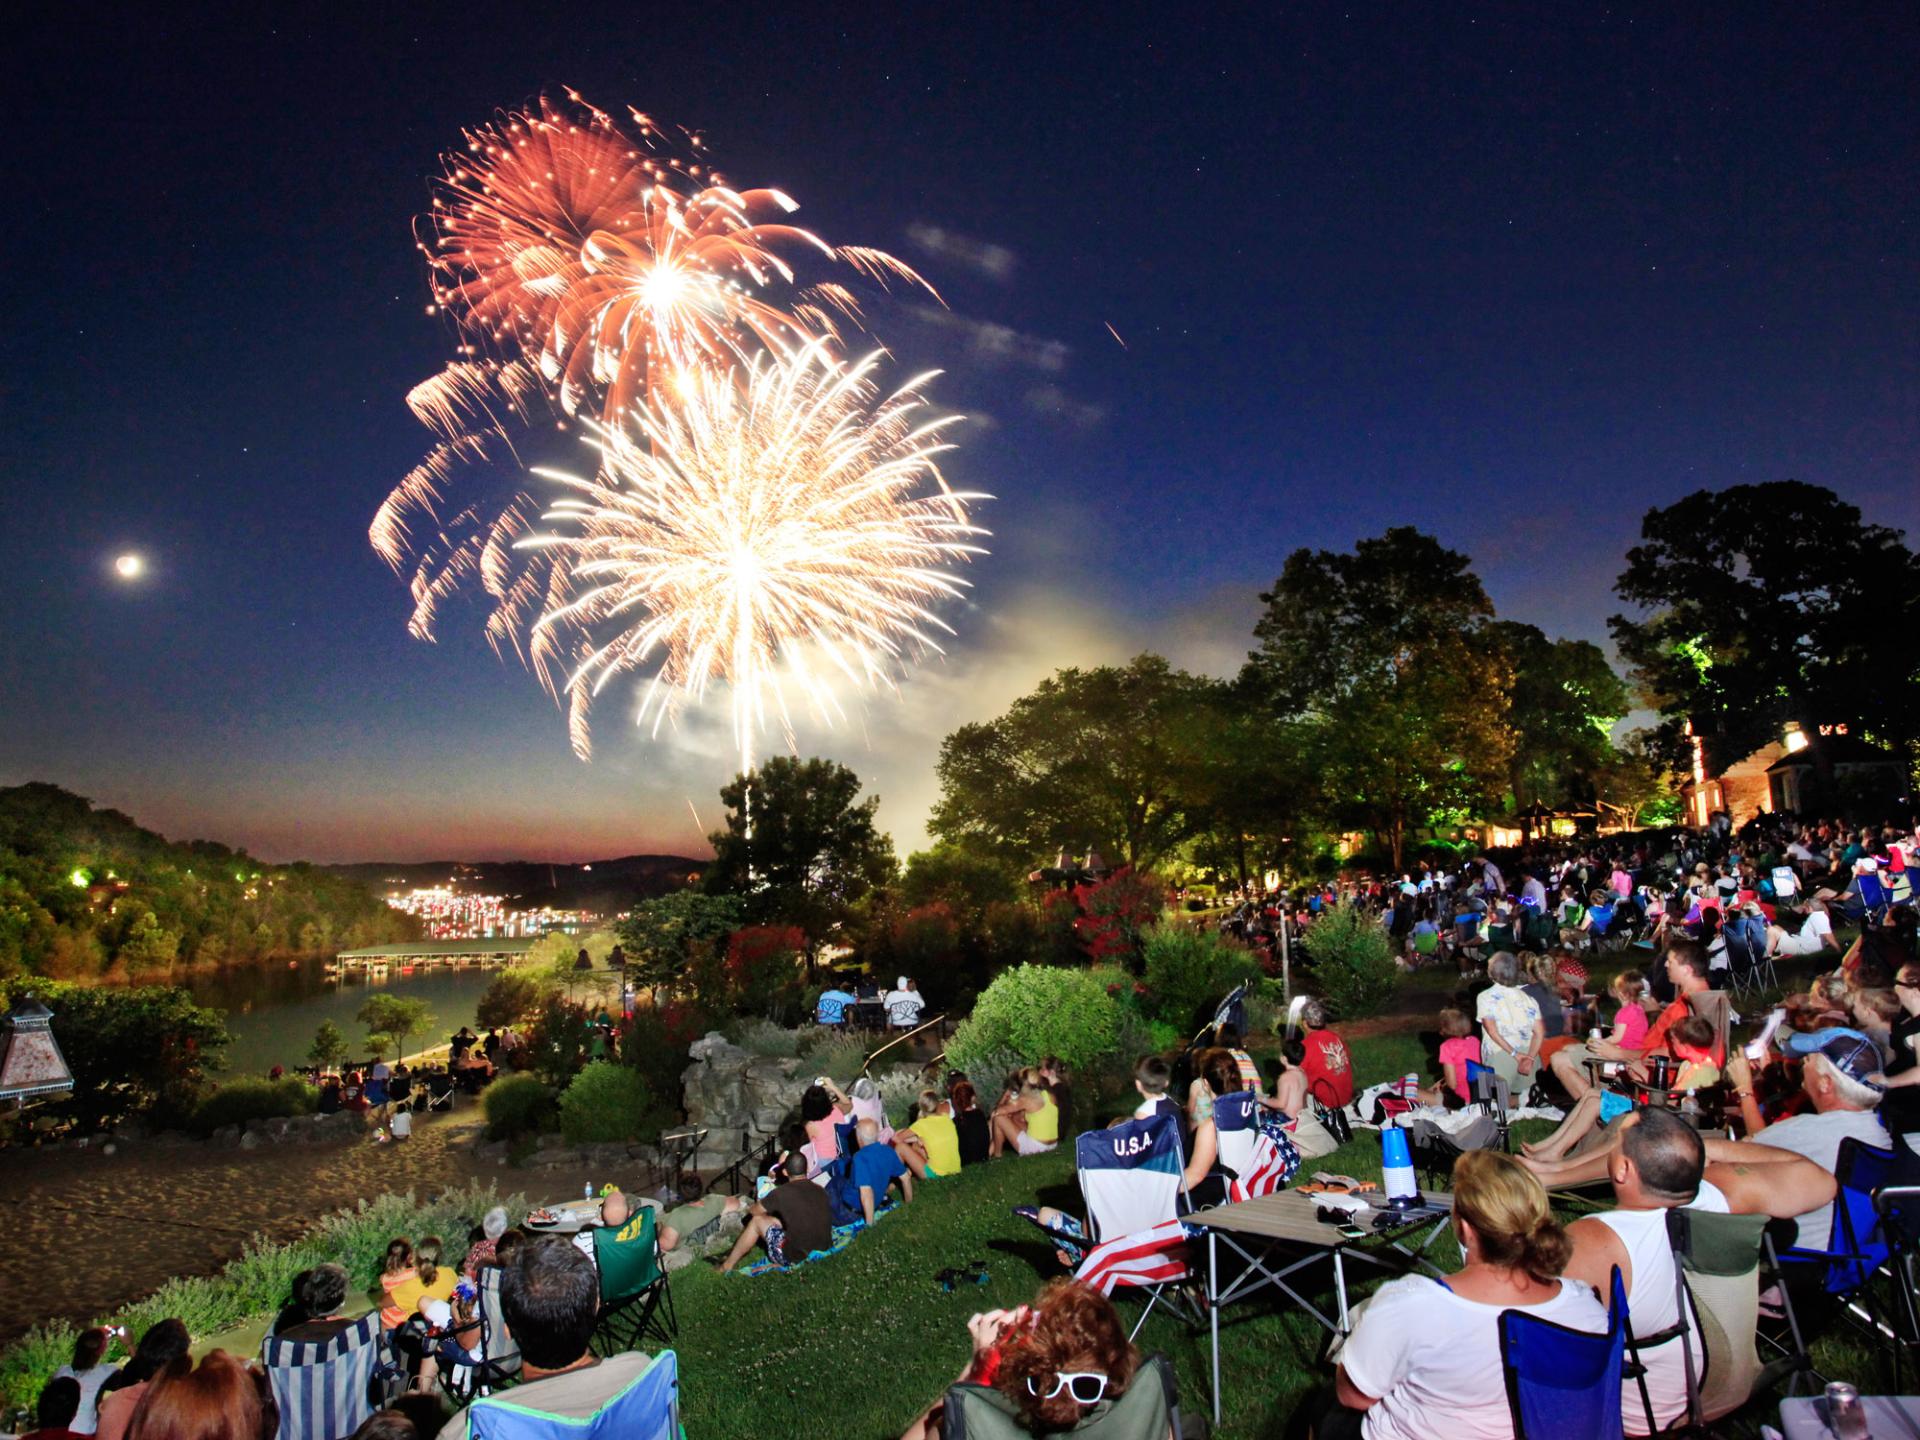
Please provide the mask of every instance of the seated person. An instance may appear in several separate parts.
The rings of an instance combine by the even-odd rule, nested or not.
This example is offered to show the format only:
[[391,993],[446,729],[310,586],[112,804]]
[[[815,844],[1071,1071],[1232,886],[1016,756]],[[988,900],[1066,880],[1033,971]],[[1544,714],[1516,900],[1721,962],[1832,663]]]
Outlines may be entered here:
[[680,1181],[680,1203],[660,1214],[659,1240],[663,1251],[670,1252],[684,1245],[696,1251],[702,1250],[718,1228],[723,1217],[746,1208],[747,1202],[744,1196],[709,1192],[698,1174],[687,1174]]
[[296,1294],[304,1311],[301,1319],[273,1332],[280,1337],[295,1342],[325,1342],[357,1322],[342,1314],[348,1295],[349,1278],[346,1270],[338,1264],[323,1263],[306,1272]]
[[1040,1082],[1052,1097],[1059,1113],[1058,1131],[1070,1136],[1074,1134],[1074,1110],[1073,1089],[1069,1079],[1068,1068],[1064,1061],[1056,1055],[1048,1055],[1040,1062]]
[[187,1357],[191,1347],[191,1340],[184,1322],[175,1316],[153,1323],[142,1335],[129,1362],[102,1386],[97,1405],[98,1421],[97,1440],[124,1440],[138,1406],[156,1378],[171,1367],[175,1360]]
[[[1590,1090],[1578,1100],[1554,1133],[1542,1141],[1521,1145],[1524,1159],[1547,1162],[1560,1160],[1599,1127],[1605,1126],[1636,1108],[1633,1096],[1610,1090]],[[1690,1091],[1719,1082],[1721,1072],[1714,1060],[1714,1031],[1711,1023],[1699,1015],[1688,1015],[1670,1027],[1668,1042],[1673,1056],[1680,1061],[1680,1068],[1670,1087],[1675,1092]]]
[[1291,1037],[1282,1042],[1271,1107],[1289,1118],[1282,1124],[1303,1159],[1321,1158],[1339,1148],[1339,1142],[1320,1119],[1309,1097],[1307,1073],[1305,1069],[1306,1043],[1299,1037]]
[[1318,999],[1313,997],[1302,1006],[1300,1019],[1306,1030],[1302,1064],[1311,1098],[1321,1104],[1336,1109],[1351,1105],[1354,1093],[1354,1076],[1350,1055],[1340,1036],[1329,1027],[1325,1005]]
[[494,1261],[498,1242],[510,1227],[509,1215],[503,1206],[494,1206],[486,1212],[482,1220],[479,1237],[473,1241],[460,1267],[462,1274],[468,1278],[476,1278],[481,1267]]
[[821,993],[816,1006],[816,1021],[823,1026],[843,1026],[846,1021],[846,1011],[857,1002],[854,994],[845,990],[836,979]]
[[830,1077],[822,1075],[817,1077],[803,1094],[800,1107],[801,1118],[806,1127],[807,1143],[811,1146],[814,1170],[820,1170],[839,1156],[838,1126],[848,1123],[854,1104]]
[[424,1299],[420,1306],[422,1350],[411,1388],[429,1394],[434,1393],[440,1374],[479,1364],[484,1357],[481,1349],[482,1331],[477,1288],[471,1281],[461,1280],[450,1300]]
[[893,1128],[887,1119],[884,1102],[876,1082],[868,1076],[863,1075],[853,1082],[849,1118],[857,1122],[864,1119],[871,1119],[878,1127],[882,1141],[892,1142]]
[[895,1143],[900,1157],[916,1177],[921,1179],[951,1177],[963,1168],[959,1136],[953,1115],[953,1103],[932,1088],[921,1091],[917,1104],[917,1115],[911,1127],[895,1133]]
[[[973,1355],[955,1382],[994,1388],[1016,1405],[1022,1426],[1033,1436],[1055,1435],[1076,1429],[1101,1403],[1115,1401],[1125,1394],[1141,1361],[1112,1302],[1094,1290],[1062,1278],[1045,1287],[1032,1305],[977,1314],[968,1323]],[[939,1440],[945,1432],[944,1400],[921,1414],[905,1431],[901,1440]]]
[[1782,957],[1796,958],[1819,955],[1827,952],[1840,953],[1830,919],[1823,905],[1818,900],[1810,902],[1805,910],[1782,906],[1776,912],[1775,921],[1768,929],[1767,954],[1769,958]]
[[1490,956],[1487,972],[1492,984],[1476,997],[1475,1017],[1482,1029],[1481,1046],[1484,1064],[1496,1071],[1517,1098],[1525,1094],[1534,1083],[1545,1032],[1539,1005],[1521,986],[1522,972],[1516,955],[1503,951]]
[[[1705,951],[1694,940],[1676,939],[1668,947],[1665,970],[1675,996],[1641,1037],[1641,1044],[1633,1046],[1619,1045],[1609,1040],[1570,1045],[1555,1055],[1552,1070],[1576,1101],[1593,1087],[1584,1070],[1588,1060],[1621,1063],[1637,1068],[1645,1057],[1667,1052],[1667,1036],[1672,1025],[1694,1012],[1688,997],[1710,989],[1709,964]],[[1615,1024],[1631,1023],[1629,1016]]]
[[1059,1110],[1050,1092],[1035,1078],[1024,1082],[1018,1092],[996,1109],[992,1119],[990,1157],[996,1158],[1008,1148],[1023,1156],[1049,1153],[1057,1146],[1059,1131]]
[[1442,1069],[1442,1083],[1417,1091],[1418,1102],[1424,1105],[1457,1107],[1470,1102],[1472,1098],[1468,1077],[1468,1065],[1481,1063],[1481,1045],[1472,1022],[1463,1010],[1448,1006],[1440,1011],[1439,1020],[1441,1039],[1438,1058]]
[[412,1243],[404,1237],[395,1237],[388,1244],[382,1262],[379,1281],[385,1300],[381,1310],[382,1327],[390,1331],[404,1321],[412,1309],[417,1296],[403,1297],[403,1290],[418,1285],[418,1275],[415,1268]]
[[990,1119],[979,1107],[975,1087],[963,1075],[949,1084],[948,1092],[960,1148],[959,1153],[963,1166],[985,1163],[991,1157],[992,1149]]
[[[1178,1120],[1181,1116],[1180,1106],[1168,1095],[1172,1079],[1171,1068],[1165,1059],[1156,1055],[1141,1057],[1134,1068],[1134,1087],[1141,1100],[1130,1118],[1143,1119],[1159,1113],[1169,1114]],[[1299,1092],[1304,1096],[1304,1076],[1299,1081]]]
[[1331,1403],[1323,1395],[1311,1433],[1318,1440],[1429,1440],[1438,1433],[1435,1417],[1447,1417],[1445,1433],[1455,1435],[1511,1435],[1499,1337],[1499,1316],[1510,1308],[1576,1330],[1602,1334],[1609,1324],[1606,1310],[1588,1285],[1561,1277],[1573,1252],[1568,1236],[1553,1216],[1543,1187],[1512,1158],[1496,1151],[1476,1150],[1460,1155],[1453,1174],[1452,1224],[1467,1264],[1443,1279],[1419,1275],[1391,1280],[1376,1292],[1340,1353]]
[[856,1134],[858,1146],[850,1161],[851,1178],[856,1187],[863,1216],[869,1225],[874,1222],[876,1211],[885,1205],[890,1188],[896,1183],[900,1186],[904,1203],[913,1200],[912,1176],[895,1147],[880,1137],[878,1127],[872,1119],[862,1119],[857,1123]]
[[87,1440],[72,1428],[81,1406],[82,1395],[80,1382],[70,1376],[55,1376],[43,1385],[37,1399],[35,1412],[36,1428],[26,1433],[20,1440]]
[[756,1244],[764,1243],[769,1261],[782,1270],[805,1261],[813,1252],[827,1249],[832,1243],[831,1208],[824,1189],[803,1178],[783,1182],[748,1208],[746,1222],[733,1248],[719,1268],[724,1273],[731,1272]]
[[83,1330],[77,1335],[69,1360],[56,1371],[54,1378],[72,1378],[80,1386],[80,1406],[71,1426],[78,1434],[92,1436],[98,1425],[97,1401],[103,1386],[119,1373],[119,1367],[105,1358],[113,1337],[106,1327],[93,1326]]
[[917,983],[907,976],[897,977],[896,988],[884,996],[883,1001],[891,1028],[903,1030],[913,1029],[920,1024],[925,1003],[917,988]]
[[[644,1372],[651,1358],[638,1350],[599,1359],[589,1348],[600,1314],[599,1279],[592,1265],[562,1237],[536,1237],[521,1245],[501,1273],[500,1302],[507,1329],[521,1350],[521,1382],[511,1393],[516,1407],[585,1422]],[[440,1430],[438,1440],[466,1440],[469,1422],[464,1410],[455,1413]]]

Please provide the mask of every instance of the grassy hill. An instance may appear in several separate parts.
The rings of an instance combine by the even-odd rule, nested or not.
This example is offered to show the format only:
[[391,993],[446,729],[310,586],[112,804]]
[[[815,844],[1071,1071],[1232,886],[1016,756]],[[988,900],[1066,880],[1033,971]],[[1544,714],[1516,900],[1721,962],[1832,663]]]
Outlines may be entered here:
[[96,808],[87,799],[50,784],[34,783],[0,789],[0,978],[23,972],[73,980],[163,977],[180,969],[416,939],[417,926],[355,880],[303,863],[275,867],[213,841],[172,842],[116,810]]

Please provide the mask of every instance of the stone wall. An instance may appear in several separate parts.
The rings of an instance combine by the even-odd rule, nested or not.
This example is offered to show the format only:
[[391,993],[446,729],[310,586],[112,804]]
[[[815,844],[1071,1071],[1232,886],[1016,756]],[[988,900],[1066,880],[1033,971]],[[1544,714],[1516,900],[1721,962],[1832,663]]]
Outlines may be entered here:
[[690,1046],[691,1063],[683,1074],[688,1124],[706,1127],[710,1132],[704,1151],[729,1160],[777,1132],[784,1120],[797,1112],[799,1101],[814,1073],[804,1059],[759,1057],[729,1041],[716,1030]]

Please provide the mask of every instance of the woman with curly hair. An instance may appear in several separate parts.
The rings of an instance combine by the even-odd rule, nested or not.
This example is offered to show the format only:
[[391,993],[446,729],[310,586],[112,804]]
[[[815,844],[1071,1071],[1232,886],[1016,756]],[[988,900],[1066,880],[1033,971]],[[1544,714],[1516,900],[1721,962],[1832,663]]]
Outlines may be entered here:
[[[1110,1300],[1088,1287],[1063,1278],[1048,1285],[1031,1305],[973,1315],[968,1324],[973,1353],[955,1386],[996,1391],[995,1408],[1012,1411],[1029,1434],[1040,1436],[1069,1432],[1122,1399],[1141,1373],[1144,1365]],[[930,1407],[906,1429],[901,1440],[938,1440],[944,1433],[946,1399]]]

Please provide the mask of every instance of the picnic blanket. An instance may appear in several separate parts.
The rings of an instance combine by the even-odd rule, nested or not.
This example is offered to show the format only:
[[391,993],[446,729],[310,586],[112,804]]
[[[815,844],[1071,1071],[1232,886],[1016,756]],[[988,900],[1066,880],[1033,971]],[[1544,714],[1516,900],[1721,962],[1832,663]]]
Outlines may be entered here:
[[[791,1262],[783,1268],[764,1257],[749,1265],[741,1267],[734,1273],[749,1276],[790,1272],[806,1264],[839,1254],[867,1226],[864,1219],[858,1219],[848,1224],[832,1227],[830,1245],[825,1249],[816,1249],[803,1259]],[[875,1224],[898,1207],[896,1201],[876,1210]]]

